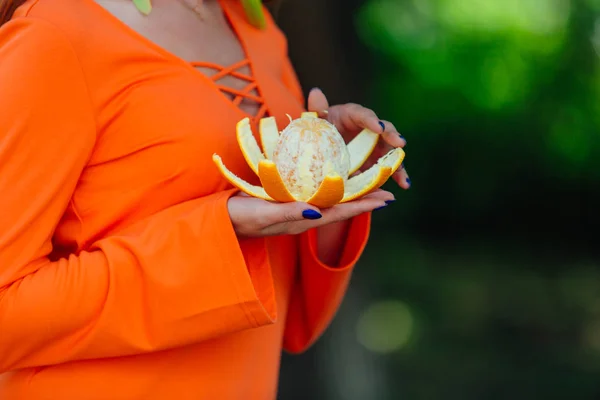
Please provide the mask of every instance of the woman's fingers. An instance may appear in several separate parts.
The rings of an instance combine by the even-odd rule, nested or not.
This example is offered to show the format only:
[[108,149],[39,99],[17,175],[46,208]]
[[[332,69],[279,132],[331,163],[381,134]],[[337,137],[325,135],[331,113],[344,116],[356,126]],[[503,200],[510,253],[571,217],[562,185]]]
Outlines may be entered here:
[[273,224],[284,223],[289,224],[296,224],[304,230],[323,225],[348,219],[365,212],[371,211],[376,208],[386,205],[386,202],[393,201],[394,197],[392,193],[382,190],[378,190],[359,199],[345,203],[341,203],[329,208],[321,209],[302,202],[295,202],[274,204],[275,207],[270,207],[269,216],[264,220]]
[[328,120],[336,125],[341,132],[350,140],[355,135],[365,128],[382,135],[383,141],[393,147],[404,147],[408,141],[398,132],[396,128],[391,122],[379,119],[375,112],[362,106],[355,104],[346,104],[344,105],[331,107],[327,116]]
[[272,221],[280,221],[264,229],[271,234],[298,234],[310,229],[325,225],[350,219],[361,214],[381,208],[394,201],[394,197],[392,193],[382,190],[378,190],[359,199],[346,203],[342,203],[326,209],[319,209],[302,202],[294,203],[282,203],[277,205],[278,210],[274,212]]
[[357,104],[351,103],[341,105],[337,105],[330,108],[329,103],[324,93],[318,88],[313,88],[309,93],[307,101],[307,107],[308,111],[318,112],[319,117],[328,119],[332,123],[342,132],[352,134],[366,128],[378,133],[383,133],[385,129],[384,121],[380,121],[376,114],[371,110]]
[[327,118],[324,112],[328,110],[329,106],[328,100],[322,91],[318,88],[313,88],[309,93],[307,101],[307,107],[308,111],[317,112],[321,118]]
[[379,119],[376,113],[370,109],[357,104],[351,103],[330,107],[327,99],[324,93],[318,88],[313,88],[310,92],[308,96],[307,106],[309,111],[313,111],[318,113],[319,117],[328,119],[332,123],[345,135],[351,137],[365,128],[382,135],[383,141],[392,147],[404,147],[408,141],[398,132],[396,128],[391,122]]
[[389,145],[394,148],[398,147],[402,147],[406,146],[407,142],[405,138],[400,134],[392,123],[388,121],[381,121],[385,127],[385,129],[382,135],[383,140]]
[[302,202],[278,203],[241,195],[231,197],[228,202],[228,209],[231,221],[238,236],[247,237],[257,237],[281,234],[289,234],[300,233],[300,230],[293,231],[292,228],[300,222],[313,222],[322,218],[321,212],[318,208]]
[[395,172],[392,176],[392,178],[401,188],[405,189],[409,189],[411,186],[411,181],[403,164],[399,170]]
[[377,133],[383,134],[385,131],[385,122],[379,120],[379,119],[375,112],[362,106],[355,104],[347,104],[343,113],[340,113],[340,124],[346,132],[357,132],[365,128]]
[[301,221],[313,221],[321,219],[323,216],[320,209],[318,208],[303,202],[290,202],[286,203],[271,203],[271,207],[265,207],[263,211],[264,213],[264,220],[267,225],[272,225],[280,223],[285,223]]
[[385,202],[395,201],[395,197],[391,192],[381,189],[376,189],[376,190],[362,197],[361,199],[372,198],[374,198],[382,200]]
[[340,132],[348,139],[350,139],[360,131],[365,128],[377,133],[382,134],[385,128],[385,123],[379,119],[373,111],[357,104],[349,103],[347,104],[333,106],[329,108],[326,118],[337,127]]
[[394,201],[394,197],[392,193],[383,190],[379,190],[356,200],[345,203],[341,203],[323,211],[323,223],[331,223],[346,220],[367,212],[386,206],[390,202]]
[[394,197],[392,193],[379,189],[359,199],[346,203],[342,203],[326,209],[321,209],[302,202],[278,203],[270,202],[252,197],[240,196],[234,196],[229,199],[228,206],[230,217],[236,233],[241,237],[257,237],[288,234],[298,234],[317,227],[350,219],[361,214],[381,208],[394,201]]

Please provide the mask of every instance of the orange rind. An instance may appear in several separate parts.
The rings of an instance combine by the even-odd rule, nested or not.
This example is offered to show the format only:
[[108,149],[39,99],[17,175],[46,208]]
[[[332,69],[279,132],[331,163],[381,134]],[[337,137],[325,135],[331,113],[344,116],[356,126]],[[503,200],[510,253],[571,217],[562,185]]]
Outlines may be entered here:
[[267,194],[275,200],[279,202],[293,202],[295,199],[286,187],[280,175],[274,162],[270,160],[263,160],[259,162],[258,175],[262,185],[262,186]]
[[380,135],[367,129],[363,129],[347,146],[350,157],[350,163],[349,176],[359,170],[373,152],[378,142]]
[[251,129],[249,117],[242,119],[236,126],[236,137],[244,159],[251,169],[258,177],[262,186],[253,185],[240,178],[227,168],[219,155],[213,154],[213,160],[222,175],[235,187],[251,196],[269,201],[282,202],[302,201],[320,208],[328,208],[338,204],[358,199],[376,190],[384,184],[401,165],[405,155],[401,148],[392,149],[367,170],[353,176],[362,166],[371,155],[381,135],[366,129],[359,133],[350,143],[346,144],[335,126],[313,112],[305,112],[295,120],[290,117],[290,122],[283,131],[279,131],[274,117],[262,118],[259,122],[260,147]]
[[376,190],[382,186],[400,166],[404,157],[404,151],[400,148],[395,148],[379,159],[378,162],[365,171],[349,179],[345,189],[344,196],[340,202],[346,202],[354,200],[372,192]]
[[259,198],[270,201],[273,201],[274,199],[270,197],[262,187],[250,184],[237,176],[226,167],[222,161],[221,157],[216,154],[213,154],[212,158],[214,162],[217,166],[223,176],[234,186],[240,190],[251,196]]
[[273,156],[273,153],[279,139],[279,132],[277,126],[276,121],[274,117],[267,117],[261,119],[259,123],[259,132],[264,155],[267,159],[272,160]]
[[245,118],[237,123],[236,132],[238,144],[247,163],[254,173],[258,175],[258,165],[261,160],[265,159],[258,144],[255,139],[250,126],[250,122],[248,118]]
[[324,178],[316,192],[306,201],[308,203],[320,208],[329,208],[340,202],[344,196],[344,181],[342,177],[334,173],[330,163],[328,163],[327,168],[329,172]]

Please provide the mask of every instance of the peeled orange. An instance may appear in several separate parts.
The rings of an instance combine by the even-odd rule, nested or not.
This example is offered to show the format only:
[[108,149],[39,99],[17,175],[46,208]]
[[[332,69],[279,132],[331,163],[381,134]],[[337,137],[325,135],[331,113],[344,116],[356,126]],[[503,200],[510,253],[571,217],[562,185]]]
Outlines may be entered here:
[[324,119],[319,118],[316,113],[305,112],[298,118],[290,121],[283,131],[279,132],[274,117],[261,118],[259,125],[262,150],[253,135],[248,117],[239,121],[236,128],[238,144],[247,163],[259,178],[262,186],[252,185],[238,177],[227,168],[219,155],[213,154],[213,160],[224,177],[237,188],[249,195],[271,201],[283,202],[302,201],[320,208],[325,208],[360,198],[383,185],[400,166],[405,155],[401,148],[392,149],[367,170],[351,177],[364,163],[372,153],[381,135],[365,129],[347,145],[334,125]]

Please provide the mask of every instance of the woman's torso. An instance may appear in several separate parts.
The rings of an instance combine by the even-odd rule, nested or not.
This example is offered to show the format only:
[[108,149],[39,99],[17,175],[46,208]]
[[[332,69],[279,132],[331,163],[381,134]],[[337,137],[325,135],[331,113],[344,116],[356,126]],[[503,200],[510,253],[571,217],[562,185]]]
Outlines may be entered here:
[[[55,233],[55,258],[81,251],[95,241],[170,206],[229,188],[211,161],[212,153],[218,153],[235,173],[254,184],[259,182],[244,162],[235,138],[235,124],[244,117],[251,117],[255,128],[258,116],[276,116],[280,128],[287,122],[286,114],[297,115],[304,109],[296,82],[289,78],[285,38],[271,22],[265,31],[257,30],[245,21],[243,10],[236,0],[220,0],[226,16],[242,45],[235,49],[235,35],[227,37],[232,50],[221,53],[208,45],[210,37],[198,41],[207,53],[191,51],[184,46],[173,52],[167,51],[120,21],[103,7],[90,0],[40,0],[28,2],[18,13],[46,20],[65,33],[77,54],[87,82],[97,125],[96,144],[63,218]],[[266,399],[274,396],[287,305],[295,271],[296,247],[291,237],[269,239],[269,253],[277,295],[279,321],[271,326],[238,333],[193,346],[157,353],[119,359],[83,361],[45,368],[31,369],[5,374],[0,381],[8,397],[23,390],[27,399],[141,399],[164,398],[187,399],[211,398],[228,399]],[[214,68],[197,69],[182,57],[208,55],[214,63],[234,61],[231,57],[246,54],[238,73],[252,76],[247,79],[238,74],[216,82],[210,75]],[[237,97],[221,90],[220,83],[255,96],[237,105],[231,99]]]

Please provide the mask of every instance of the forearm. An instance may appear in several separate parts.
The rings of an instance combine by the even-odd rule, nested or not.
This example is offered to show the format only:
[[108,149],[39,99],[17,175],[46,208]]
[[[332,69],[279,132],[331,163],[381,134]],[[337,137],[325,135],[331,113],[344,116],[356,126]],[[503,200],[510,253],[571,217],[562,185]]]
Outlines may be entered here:
[[[56,261],[38,258],[23,266],[10,257],[12,248],[3,247],[0,256],[4,281],[0,280],[0,373],[16,369],[97,358],[116,357],[166,350],[273,323],[276,315],[272,276],[268,264],[264,264],[267,254],[259,238],[238,242],[232,227],[227,221],[227,200],[233,191],[229,190],[185,202],[160,211],[92,244],[87,250]],[[11,278],[24,269],[36,271],[20,279]],[[0,242],[7,236],[0,235]]]

